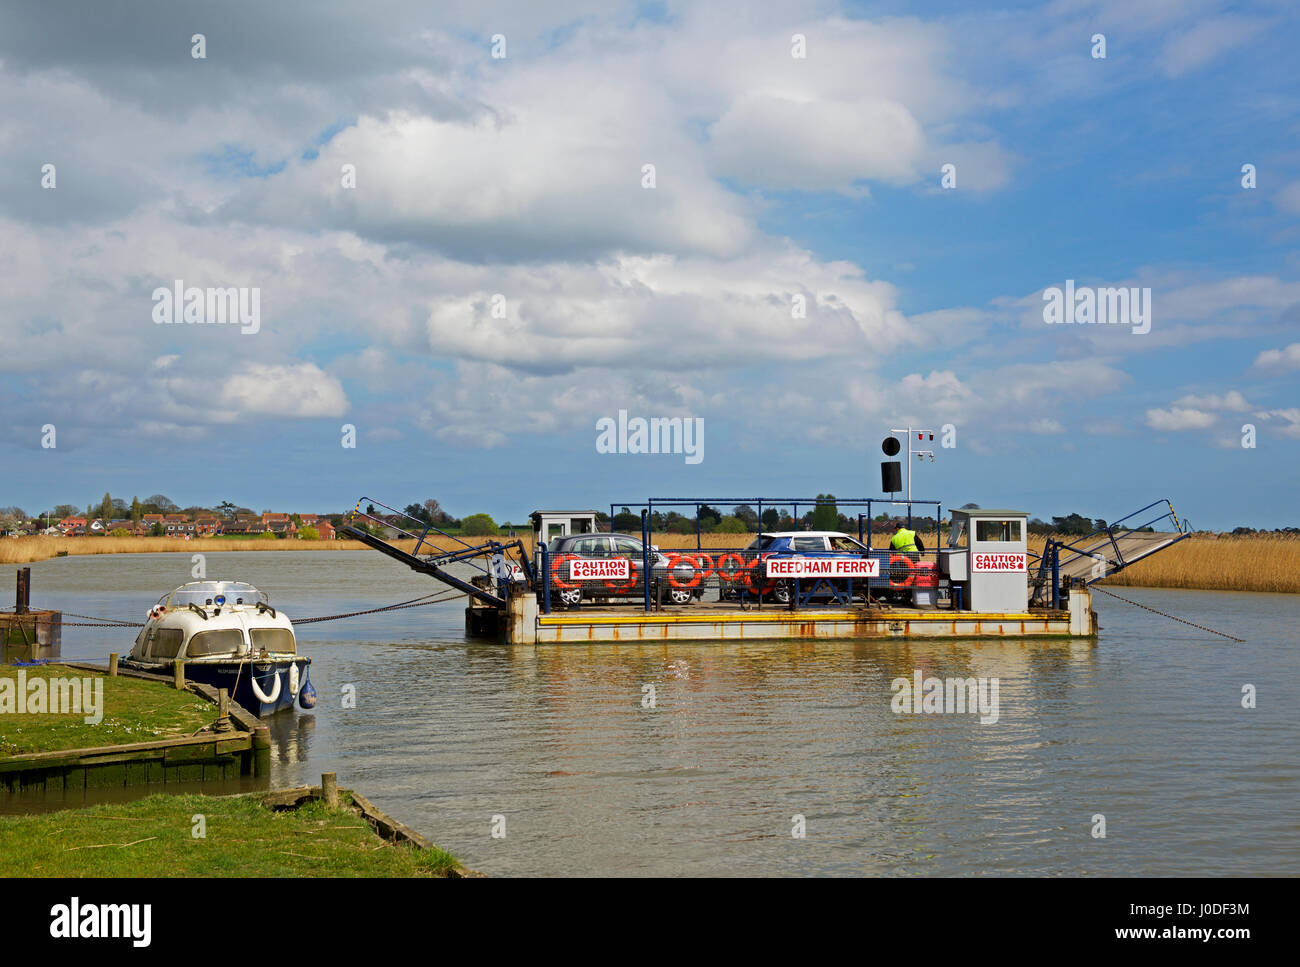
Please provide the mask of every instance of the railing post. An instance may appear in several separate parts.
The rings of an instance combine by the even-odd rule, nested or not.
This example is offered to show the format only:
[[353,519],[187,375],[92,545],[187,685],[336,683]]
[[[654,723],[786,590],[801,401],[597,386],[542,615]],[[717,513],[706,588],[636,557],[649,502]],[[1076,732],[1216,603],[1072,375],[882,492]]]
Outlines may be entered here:
[[544,541],[538,544],[538,559],[542,572],[543,600],[543,612],[547,614],[551,613],[550,572],[547,543]]
[[1052,572],[1053,606],[1054,610],[1059,610],[1060,604],[1059,581],[1059,544],[1053,541],[1051,542],[1052,562]]
[[650,565],[651,559],[649,521],[649,511],[650,503],[642,511],[643,577],[643,603],[644,611],[648,613],[651,609],[651,596],[650,589],[651,569]]

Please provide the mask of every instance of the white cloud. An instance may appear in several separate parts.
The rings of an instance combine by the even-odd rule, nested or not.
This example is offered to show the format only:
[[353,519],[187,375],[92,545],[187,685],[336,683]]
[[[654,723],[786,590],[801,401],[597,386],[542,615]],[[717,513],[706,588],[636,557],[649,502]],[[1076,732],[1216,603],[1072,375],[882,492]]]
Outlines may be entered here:
[[1268,25],[1263,19],[1232,16],[1220,16],[1202,20],[1191,28],[1178,34],[1166,43],[1162,52],[1161,66],[1168,77],[1179,77],[1205,65],[1221,54],[1248,41]]
[[873,96],[850,102],[798,101],[761,91],[743,95],[710,129],[715,171],[748,184],[809,190],[846,189],[859,181],[874,180],[901,183],[913,180],[924,142],[922,127],[904,105]]
[[1287,345],[1281,349],[1273,349],[1262,351],[1257,357],[1254,363],[1256,367],[1263,369],[1278,369],[1287,370],[1300,368],[1300,342]]
[[1208,428],[1214,424],[1216,419],[1213,414],[1194,409],[1173,407],[1169,409],[1147,409],[1146,414],[1147,425],[1154,429],[1162,431],[1179,431]]
[[1224,411],[1233,412],[1246,412],[1252,408],[1239,391],[1233,390],[1221,395],[1209,394],[1204,396],[1186,395],[1174,401],[1174,406],[1194,410]]
[[270,365],[248,362],[236,373],[225,379],[218,394],[218,401],[223,408],[237,412],[297,418],[339,417],[348,411],[348,402],[339,380],[310,363],[291,365]]

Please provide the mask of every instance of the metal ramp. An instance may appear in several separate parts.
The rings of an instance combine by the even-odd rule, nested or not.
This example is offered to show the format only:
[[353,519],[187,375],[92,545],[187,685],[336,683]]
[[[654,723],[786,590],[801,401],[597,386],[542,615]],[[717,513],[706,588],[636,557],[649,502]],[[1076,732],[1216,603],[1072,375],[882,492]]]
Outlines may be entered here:
[[[521,561],[519,572],[525,577],[529,587],[534,586],[535,576],[523,542],[518,540],[503,543],[493,540],[477,545],[472,545],[410,515],[367,497],[361,497],[340,531],[414,570],[443,582],[492,608],[500,609],[506,606],[507,585],[516,578],[508,553],[517,548]],[[397,533],[397,540],[415,540],[415,546],[408,551],[392,542],[351,524],[358,518],[367,519]],[[418,530],[409,530],[387,518],[360,511],[362,503],[378,506],[413,525]],[[465,563],[481,573],[467,581],[447,571],[444,567],[455,563]],[[430,532],[462,546],[449,551],[440,549],[429,543]],[[419,551],[426,546],[433,552],[421,557]],[[486,565],[478,562],[478,558],[487,558]]]
[[1180,521],[1168,498],[1153,502],[1100,530],[1068,542],[1049,539],[1039,560],[1037,571],[1031,570],[1031,603],[1059,605],[1059,593],[1065,579],[1088,585],[1104,579],[1190,536],[1191,530],[1188,521]]

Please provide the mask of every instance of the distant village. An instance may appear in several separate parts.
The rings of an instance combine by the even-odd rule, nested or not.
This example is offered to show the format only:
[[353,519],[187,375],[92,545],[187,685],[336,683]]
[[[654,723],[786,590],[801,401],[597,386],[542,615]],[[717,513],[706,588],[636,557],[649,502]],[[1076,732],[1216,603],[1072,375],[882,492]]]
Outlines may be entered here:
[[39,524],[24,532],[66,537],[98,535],[124,537],[138,536],[193,537],[236,536],[266,536],[320,540],[336,539],[336,528],[329,518],[315,514],[272,513],[240,515],[230,519],[213,516],[191,517],[184,513],[153,514],[142,514],[141,519],[68,516],[43,528]]

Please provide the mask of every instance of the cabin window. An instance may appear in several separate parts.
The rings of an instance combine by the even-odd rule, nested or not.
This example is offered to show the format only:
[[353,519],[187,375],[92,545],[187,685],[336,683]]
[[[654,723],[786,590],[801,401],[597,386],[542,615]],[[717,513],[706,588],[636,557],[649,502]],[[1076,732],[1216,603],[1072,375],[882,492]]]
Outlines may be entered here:
[[186,657],[203,657],[215,655],[227,655],[239,652],[244,644],[243,633],[238,629],[221,629],[195,633],[191,638],[186,649]]
[[272,652],[296,654],[294,636],[291,630],[279,628],[255,628],[250,631],[253,646],[256,651],[264,650]]
[[1021,541],[1021,520],[976,520],[976,540],[980,542],[992,542],[1017,543]]
[[159,660],[174,659],[178,653],[184,638],[184,633],[182,629],[165,628],[157,628],[154,632],[149,653],[151,659]]

